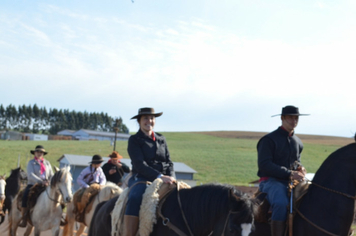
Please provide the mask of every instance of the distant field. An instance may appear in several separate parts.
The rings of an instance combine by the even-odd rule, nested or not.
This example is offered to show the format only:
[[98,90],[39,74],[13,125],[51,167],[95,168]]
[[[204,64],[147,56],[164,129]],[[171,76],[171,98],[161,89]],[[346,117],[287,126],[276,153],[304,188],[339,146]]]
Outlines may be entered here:
[[[252,132],[228,131],[222,131],[220,132],[163,132],[167,140],[172,160],[176,162],[184,162],[198,172],[195,176],[195,180],[199,183],[217,182],[238,185],[246,185],[250,182],[257,179],[257,157],[256,146],[258,139],[266,133]],[[19,155],[21,159],[21,166],[25,169],[27,161],[32,157],[29,151],[39,144],[42,144],[49,153],[46,157],[52,164],[58,166],[57,160],[64,154],[92,155],[97,154],[107,157],[113,148],[108,141],[47,141],[43,142],[33,141],[0,141],[0,174],[6,173],[8,177],[10,170],[16,167]],[[325,158],[332,152],[338,148],[355,141],[351,138],[345,138],[324,136],[304,135],[298,135],[302,140],[304,144],[304,150],[302,156],[302,161],[309,172],[315,172]],[[119,153],[125,158],[129,158],[126,150],[127,146],[127,141],[118,141],[116,146]]]

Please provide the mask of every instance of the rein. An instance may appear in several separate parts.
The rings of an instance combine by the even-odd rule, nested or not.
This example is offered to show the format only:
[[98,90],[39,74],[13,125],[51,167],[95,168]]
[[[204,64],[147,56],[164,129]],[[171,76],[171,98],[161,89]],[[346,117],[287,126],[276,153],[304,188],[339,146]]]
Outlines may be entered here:
[[331,189],[325,187],[320,185],[313,182],[311,183],[318,187],[331,192],[336,193],[340,195],[344,196],[348,198],[350,198],[354,200],[356,200],[356,197],[351,195],[347,194]]
[[[62,204],[66,204],[63,202],[61,202],[55,199],[52,199],[49,194],[47,190],[48,189],[47,186],[45,191],[49,199],[54,202]],[[60,189],[58,189],[61,195],[62,195],[62,193]]]
[[[296,208],[296,212],[306,221],[313,226],[324,233],[331,236],[338,236],[338,235],[331,233],[312,222],[308,219]],[[336,193],[343,196],[351,199],[356,200],[356,197],[348,194],[344,193],[331,189],[325,187],[320,185],[313,182],[312,183],[312,184],[322,189],[326,190],[330,192]]]

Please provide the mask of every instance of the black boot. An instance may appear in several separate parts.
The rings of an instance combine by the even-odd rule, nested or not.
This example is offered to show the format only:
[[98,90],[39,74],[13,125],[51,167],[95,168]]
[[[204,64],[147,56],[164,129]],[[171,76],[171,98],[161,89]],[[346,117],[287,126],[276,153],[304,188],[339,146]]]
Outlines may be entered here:
[[285,230],[286,222],[284,221],[273,221],[272,219],[271,224],[271,235],[274,236],[284,236],[285,234]]
[[27,217],[28,211],[27,207],[22,207],[21,211],[22,213],[22,218],[18,226],[21,227],[26,227],[27,225]]

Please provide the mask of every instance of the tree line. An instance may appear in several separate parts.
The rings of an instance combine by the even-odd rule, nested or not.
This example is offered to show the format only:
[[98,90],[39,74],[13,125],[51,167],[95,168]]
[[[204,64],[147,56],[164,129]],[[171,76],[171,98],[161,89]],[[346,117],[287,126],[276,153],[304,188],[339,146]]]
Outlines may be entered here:
[[99,131],[114,132],[117,127],[118,133],[128,133],[129,131],[126,125],[122,123],[122,117],[116,118],[111,117],[106,113],[100,113],[92,112],[94,113],[85,112],[69,111],[69,109],[61,109],[51,108],[48,110],[44,107],[38,107],[35,103],[33,106],[29,105],[28,106],[24,105],[17,107],[11,104],[5,107],[1,103],[0,108],[0,130],[10,130],[29,133],[51,134],[53,135],[62,130],[67,129],[73,130],[86,129]]

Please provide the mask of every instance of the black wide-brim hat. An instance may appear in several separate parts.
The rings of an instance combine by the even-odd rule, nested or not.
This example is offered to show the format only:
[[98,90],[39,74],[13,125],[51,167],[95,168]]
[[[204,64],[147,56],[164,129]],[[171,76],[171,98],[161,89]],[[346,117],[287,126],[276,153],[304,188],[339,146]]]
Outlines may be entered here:
[[97,154],[92,157],[92,161],[88,163],[91,164],[99,164],[103,162],[104,161],[102,157],[99,155]]
[[280,114],[274,115],[271,117],[280,116],[288,115],[299,116],[307,116],[311,114],[300,114],[299,112],[299,108],[291,105],[287,105],[289,106],[286,106],[282,108],[282,113]]
[[139,117],[143,115],[152,115],[156,117],[162,116],[163,112],[157,113],[156,114],[154,108],[143,107],[145,108],[140,108],[137,115],[131,118],[132,119],[137,119]]
[[31,150],[30,153],[33,154],[37,151],[40,151],[44,153],[45,156],[48,152],[47,153],[42,145],[37,145],[35,149],[36,150]]

